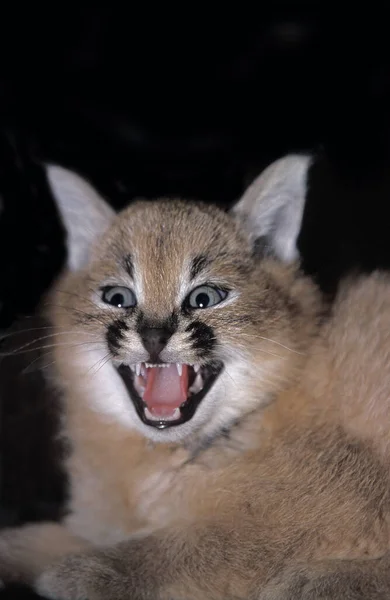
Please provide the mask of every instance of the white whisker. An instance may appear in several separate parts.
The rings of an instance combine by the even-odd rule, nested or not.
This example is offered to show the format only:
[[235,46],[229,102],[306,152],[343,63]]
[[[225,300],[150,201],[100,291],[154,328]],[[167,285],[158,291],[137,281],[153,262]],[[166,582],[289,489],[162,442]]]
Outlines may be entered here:
[[109,352],[101,358],[88,369],[87,374],[93,370],[99,363],[103,363],[91,374],[96,375],[99,371],[113,356],[111,352]]
[[8,353],[0,353],[0,357],[2,358],[21,355],[22,354],[26,354],[30,352],[39,351],[45,349],[65,346],[66,347],[73,348],[86,345],[100,344],[105,347],[104,343],[100,339],[95,341],[91,341],[79,343],[65,342],[56,343],[52,344],[47,344],[39,346],[33,348],[23,349],[19,349],[15,351],[12,351]]
[[274,339],[263,336],[256,334],[246,334],[245,332],[241,332],[237,335],[241,338],[243,337],[252,340],[252,341],[256,341],[256,339],[261,339],[268,342],[273,343],[293,353],[301,355],[305,354],[284,344]]

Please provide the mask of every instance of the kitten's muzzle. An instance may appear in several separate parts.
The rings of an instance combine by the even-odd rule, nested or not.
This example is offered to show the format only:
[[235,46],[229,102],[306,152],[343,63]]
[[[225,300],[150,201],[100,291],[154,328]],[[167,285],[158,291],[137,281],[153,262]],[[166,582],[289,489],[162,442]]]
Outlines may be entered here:
[[166,327],[158,328],[145,327],[141,329],[139,333],[144,347],[149,353],[149,363],[158,363],[160,354],[164,349],[167,343],[175,331],[171,328]]

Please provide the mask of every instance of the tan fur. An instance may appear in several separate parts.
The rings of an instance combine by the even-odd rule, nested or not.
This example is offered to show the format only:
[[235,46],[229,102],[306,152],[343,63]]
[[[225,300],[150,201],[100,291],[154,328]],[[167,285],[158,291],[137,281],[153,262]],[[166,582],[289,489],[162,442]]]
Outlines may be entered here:
[[[148,205],[141,203],[129,208],[108,233],[105,244],[99,248],[95,268],[86,279],[84,274],[73,275],[62,281],[48,304],[60,330],[71,330],[83,317],[84,311],[103,321],[103,333],[108,319],[113,319],[113,308],[103,313],[91,305],[89,290],[117,272],[116,281],[125,275],[118,267],[121,263],[121,256],[129,254],[135,257],[135,272],[138,265],[149,264],[151,269],[142,270],[143,279],[140,286],[150,305],[145,301],[143,310],[148,316],[162,319],[170,314],[176,303],[181,274],[195,251],[213,257],[206,279],[233,285],[240,290],[240,297],[222,310],[215,309],[201,319],[213,327],[228,348],[237,353],[250,347],[246,357],[247,369],[243,402],[254,398],[253,404],[238,410],[240,415],[258,408],[259,404],[265,403],[293,377],[302,362],[315,325],[318,308],[318,295],[310,282],[296,275],[296,267],[286,268],[271,260],[261,262],[258,266],[253,262],[250,245],[233,220],[223,213],[211,208],[171,203]],[[172,488],[176,469],[186,462],[202,443],[205,427],[195,432],[186,443],[188,449],[176,444],[154,445],[134,430],[119,426],[106,416],[91,410],[82,397],[84,386],[95,377],[94,369],[88,374],[82,360],[83,349],[78,353],[75,340],[75,353],[70,357],[69,346],[60,344],[54,351],[56,362],[60,367],[62,386],[73,386],[65,399],[69,436],[75,449],[70,459],[73,490],[72,504],[85,507],[74,512],[69,520],[73,529],[95,542],[118,541],[139,530],[167,525],[184,510],[191,516],[190,498],[183,502],[181,498],[187,483],[185,473],[181,473],[178,488],[179,505],[175,506]],[[179,326],[176,360],[195,362],[196,358],[182,341]],[[258,446],[257,436],[238,436],[239,450]],[[82,324],[82,331],[95,332],[100,325],[95,318]],[[138,347],[137,334],[129,332],[124,349]],[[171,499],[165,509],[159,508],[163,491],[168,491]],[[87,352],[94,347],[85,336]],[[240,272],[241,262],[248,269],[243,276]],[[236,325],[237,320],[245,316],[247,320]],[[207,507],[205,497],[200,505]],[[158,239],[163,235],[164,245]],[[81,339],[77,332],[74,340]],[[78,382],[73,388],[75,377]]]
[[[254,258],[252,242],[237,220],[211,207],[175,202],[137,203],[120,215],[96,247],[85,270],[61,277],[47,302],[47,310],[61,341],[53,348],[54,379],[63,391],[66,434],[73,445],[68,463],[71,485],[70,511],[63,528],[93,545],[93,550],[67,558],[44,572],[37,585],[41,593],[68,598],[250,599],[287,599],[300,592],[304,598],[365,598],[352,593],[359,578],[370,576],[373,590],[389,590],[390,583],[385,556],[390,547],[388,388],[390,383],[390,276],[378,273],[345,281],[330,314],[325,314],[316,288],[296,269],[269,258]],[[190,289],[206,281],[232,288],[231,300],[197,316],[214,330],[219,343],[216,352],[226,365],[223,382],[210,396],[216,401],[207,403],[183,434],[147,434],[118,400],[124,393],[118,376],[112,396],[106,380],[114,377],[114,364],[131,355],[133,362],[146,360],[130,313],[124,316],[129,324],[117,356],[108,357],[105,336],[107,325],[119,316],[116,309],[102,305],[99,296],[102,284],[134,286],[145,316],[158,323],[170,315]],[[201,362],[185,336],[186,317],[180,316],[178,330],[164,352],[166,362]],[[195,253],[208,256],[208,266],[191,286],[188,279],[189,265]],[[134,265],[134,280],[130,281],[122,260],[131,254]],[[331,595],[320,595],[321,587],[325,572]]]
[[0,554],[2,559],[1,568],[1,575],[4,580],[12,581],[33,582],[41,573],[44,566],[65,556],[88,548],[89,544],[84,540],[72,534],[59,524],[49,522],[25,525],[16,530],[12,529],[3,532],[0,538]]

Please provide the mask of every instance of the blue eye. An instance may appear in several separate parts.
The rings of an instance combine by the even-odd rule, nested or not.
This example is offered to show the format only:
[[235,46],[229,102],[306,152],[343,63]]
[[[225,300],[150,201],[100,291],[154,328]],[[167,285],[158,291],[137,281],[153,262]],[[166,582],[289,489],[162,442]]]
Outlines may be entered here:
[[191,292],[188,297],[188,303],[191,308],[198,309],[204,309],[209,308],[218,304],[224,300],[228,295],[227,291],[208,285],[203,285],[205,286],[200,286]]
[[137,303],[135,295],[131,290],[125,287],[116,286],[114,287],[107,287],[103,290],[102,299],[105,303],[109,304],[118,308],[127,308],[136,306]]

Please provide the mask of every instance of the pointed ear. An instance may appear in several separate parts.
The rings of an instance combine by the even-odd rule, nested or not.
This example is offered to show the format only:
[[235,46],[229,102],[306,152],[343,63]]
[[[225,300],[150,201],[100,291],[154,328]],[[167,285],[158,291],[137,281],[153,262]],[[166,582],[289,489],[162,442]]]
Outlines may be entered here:
[[289,155],[278,160],[265,169],[247,190],[232,210],[244,224],[247,228],[255,244],[284,262],[291,262],[298,258],[297,241],[301,225],[306,195],[307,174],[311,159],[309,156],[299,155]]
[[98,194],[88,182],[74,172],[55,165],[48,165],[46,169],[48,181],[64,226],[67,234],[68,268],[73,271],[80,269],[87,263],[91,246],[97,237],[103,234],[115,217],[115,212]]

